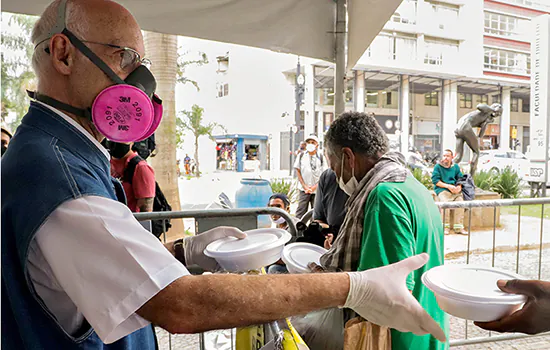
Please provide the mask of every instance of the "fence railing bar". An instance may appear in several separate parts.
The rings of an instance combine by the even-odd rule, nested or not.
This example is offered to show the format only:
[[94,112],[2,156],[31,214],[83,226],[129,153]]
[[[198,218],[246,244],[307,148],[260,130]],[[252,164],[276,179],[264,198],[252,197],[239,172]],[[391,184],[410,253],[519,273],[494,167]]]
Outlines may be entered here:
[[540,236],[539,253],[538,272],[538,277],[539,281],[541,279],[542,265],[542,259],[543,245],[544,225],[544,204],[542,204],[541,207],[541,223]]
[[495,207],[493,211],[493,254],[491,264],[492,267],[495,267],[495,249],[497,245],[497,207]]
[[521,225],[521,211],[522,207],[520,204],[518,207],[518,234],[517,243],[516,262],[516,273],[519,273],[519,268],[520,250],[520,245]]
[[278,208],[273,208],[265,207],[263,208],[229,209],[189,210],[162,212],[134,213],[134,215],[138,221],[152,220],[169,219],[196,218],[210,218],[214,217],[218,218],[225,217],[232,217],[256,215],[278,215],[284,218],[288,224],[290,233],[294,236],[297,236],[296,226],[293,219],[288,212]]
[[488,337],[478,337],[469,339],[453,340],[449,342],[450,347],[470,345],[485,343],[492,342],[523,339],[526,338],[532,338],[550,335],[550,333],[540,333],[542,334],[535,335],[515,334],[511,334],[497,335],[490,338]]
[[543,198],[533,198],[511,199],[480,200],[469,201],[447,202],[436,202],[437,206],[442,209],[464,209],[468,208],[489,207],[515,206],[522,205],[533,205],[550,204],[550,197],[545,197]]

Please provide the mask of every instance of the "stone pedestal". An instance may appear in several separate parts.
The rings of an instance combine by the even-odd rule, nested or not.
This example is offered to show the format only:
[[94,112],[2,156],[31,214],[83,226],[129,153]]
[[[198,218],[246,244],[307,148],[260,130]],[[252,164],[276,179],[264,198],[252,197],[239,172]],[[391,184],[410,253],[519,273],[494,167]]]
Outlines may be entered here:
[[[472,224],[471,230],[487,229],[500,226],[500,207],[496,207],[496,217],[495,214],[495,207],[484,207],[482,208],[473,208],[471,216]],[[501,199],[501,195],[495,192],[485,191],[476,187],[475,200],[492,200]],[[469,214],[468,210],[465,210],[464,220],[464,224],[465,230],[468,230],[468,222]]]
[[[469,210],[471,210],[471,230],[492,229],[496,223],[496,227],[500,226],[500,207],[496,207],[496,218],[495,215],[495,211],[494,207],[481,207],[464,210],[464,217],[463,224],[466,231],[468,230]],[[494,200],[502,198],[497,192],[486,191],[476,188],[475,195],[475,200]],[[448,208],[445,212],[445,224],[449,224],[450,211]],[[453,209],[457,211],[461,209]]]

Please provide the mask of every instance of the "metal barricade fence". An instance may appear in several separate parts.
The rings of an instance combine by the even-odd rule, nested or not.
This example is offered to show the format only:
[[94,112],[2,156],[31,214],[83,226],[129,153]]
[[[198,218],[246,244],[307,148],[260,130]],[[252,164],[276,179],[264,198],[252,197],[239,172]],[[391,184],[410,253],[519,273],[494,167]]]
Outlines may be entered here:
[[[506,255],[507,263],[506,268],[534,279],[550,279],[550,271],[543,271],[543,257],[544,253],[550,254],[550,235],[545,238],[545,220],[544,209],[546,205],[550,205],[550,198],[491,200],[450,202],[436,202],[442,213],[442,219],[445,224],[449,210],[466,210],[467,223],[467,234],[465,245],[465,249],[446,254],[445,263],[464,263],[469,264],[474,260],[477,265],[486,255],[490,254],[490,265],[494,267],[500,257]],[[159,212],[134,214],[139,221],[173,219],[194,218],[196,222],[195,232],[199,234],[213,227],[227,225],[238,227],[244,230],[257,227],[257,216],[262,215],[277,214],[284,218],[289,225],[289,230],[295,237],[298,233],[291,217],[287,212],[277,208],[252,208],[245,209],[188,210],[175,212]],[[450,347],[508,340],[519,340],[530,336],[519,334],[494,335],[475,326],[469,321],[459,320],[451,317],[450,338]],[[473,244],[479,237],[472,238],[472,212],[476,210],[492,208],[493,226],[481,231],[480,236],[487,244],[487,234],[490,235],[488,248],[482,244]],[[517,207],[517,225],[512,232],[510,222],[498,227],[498,208]],[[535,256],[529,254],[530,261],[526,271],[520,271],[520,259],[522,251],[532,252],[536,251]],[[498,245],[497,227],[501,233],[509,235],[513,233],[513,245],[509,237],[507,245]],[[540,217],[532,218],[533,206],[540,206]],[[529,231],[523,235],[529,237],[529,243],[522,244],[522,232],[525,228]],[[168,347],[172,350],[172,335],[168,334]],[[201,336],[199,347],[204,348],[203,338]],[[166,233],[160,239],[166,243]],[[510,254],[514,255],[512,263],[510,265]],[[539,221],[534,231],[535,220]],[[474,230],[474,235],[480,230]],[[526,216],[522,216],[522,209]],[[550,219],[548,225],[550,229]]]
[[[482,265],[489,264],[493,267],[496,265],[534,279],[549,279],[550,271],[543,271],[543,255],[550,255],[550,236],[545,236],[545,217],[544,213],[545,205],[550,205],[550,198],[533,198],[528,199],[484,200],[476,201],[440,202],[436,203],[441,210],[444,225],[450,210],[465,210],[464,217],[465,228],[467,228],[466,246],[464,250],[460,250],[446,254],[445,263],[461,263]],[[517,340],[530,337],[522,334],[509,334],[497,335],[474,326],[472,322],[451,317],[450,334],[450,347],[508,340]],[[475,230],[472,235],[472,228],[475,224],[474,216],[487,218],[487,215],[492,216],[492,226],[481,230]],[[504,215],[505,221],[499,228],[500,207],[513,207],[509,214]],[[514,208],[517,208],[517,224],[513,218],[516,214]],[[524,260],[520,260],[523,251]],[[550,338],[547,345],[550,349]],[[537,214],[540,207],[540,216]],[[538,217],[532,217],[536,213]],[[499,245],[499,239],[503,244]]]
[[[288,230],[294,238],[299,236],[295,223],[289,213],[279,208],[252,208],[248,209],[224,209],[202,210],[190,210],[167,212],[136,213],[134,215],[138,221],[163,220],[163,233],[160,238],[163,243],[167,243],[166,224],[165,220],[172,219],[178,219],[191,218],[195,219],[195,233],[199,234],[215,227],[222,226],[232,226],[237,227],[242,230],[247,230],[257,228],[257,218],[261,215],[270,215],[275,214],[283,217],[289,226]],[[198,348],[201,349],[205,349],[205,333],[198,334]],[[173,335],[165,331],[167,335],[167,343],[168,349],[173,350]],[[201,268],[195,266],[191,266],[187,269],[193,274],[200,274],[204,272]],[[231,349],[234,349],[234,330],[230,330],[230,339]],[[193,348],[198,349],[192,344],[188,344],[192,347],[186,347],[185,350]],[[183,232],[178,235],[178,239],[183,236]],[[175,349],[181,349],[181,345],[174,348]]]

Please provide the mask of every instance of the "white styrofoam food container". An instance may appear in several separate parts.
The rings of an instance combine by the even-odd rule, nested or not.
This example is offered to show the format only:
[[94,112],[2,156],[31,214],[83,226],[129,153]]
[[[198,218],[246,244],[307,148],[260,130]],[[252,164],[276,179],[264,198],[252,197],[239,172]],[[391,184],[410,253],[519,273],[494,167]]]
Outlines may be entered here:
[[232,237],[226,237],[211,243],[205,249],[204,254],[209,257],[214,258],[223,269],[230,272],[244,272],[252,270],[257,270],[274,263],[280,259],[284,245],[291,239],[291,234],[284,230],[275,228],[265,228],[246,231],[247,237],[243,239],[239,239]]
[[422,281],[434,294],[441,309],[454,316],[464,319],[481,322],[495,321],[516,311],[525,303],[526,297],[522,295],[511,294],[502,292],[496,284],[498,280],[525,279],[521,276],[498,268],[469,265],[443,265],[431,269],[422,275]]
[[320,259],[323,254],[327,252],[327,250],[320,246],[308,243],[292,243],[285,246],[282,253],[282,259],[290,273],[307,273],[311,272],[307,265],[312,262],[320,265]]

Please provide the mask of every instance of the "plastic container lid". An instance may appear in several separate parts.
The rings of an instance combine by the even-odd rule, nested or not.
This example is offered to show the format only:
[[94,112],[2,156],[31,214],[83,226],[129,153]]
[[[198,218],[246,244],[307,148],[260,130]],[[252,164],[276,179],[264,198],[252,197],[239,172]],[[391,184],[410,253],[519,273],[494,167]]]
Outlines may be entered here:
[[308,266],[309,263],[314,262],[319,265],[321,256],[327,252],[327,250],[320,246],[308,243],[292,243],[284,247],[281,259],[286,264],[289,271],[297,273],[306,273],[311,272]]
[[239,257],[247,255],[260,254],[273,248],[284,245],[286,243],[291,239],[291,234],[284,230],[275,228],[266,228],[264,229],[257,229],[246,231],[247,237],[243,239],[238,239],[234,237],[229,237],[223,238],[209,244],[204,251],[205,255],[214,258],[230,259],[233,257]]
[[422,282],[431,290],[435,293],[447,297],[471,302],[488,303],[521,303],[526,301],[526,297],[522,295],[510,294],[501,291],[496,284],[498,280],[521,279],[526,279],[517,274],[496,268],[471,265],[443,265],[431,269],[422,275]]

